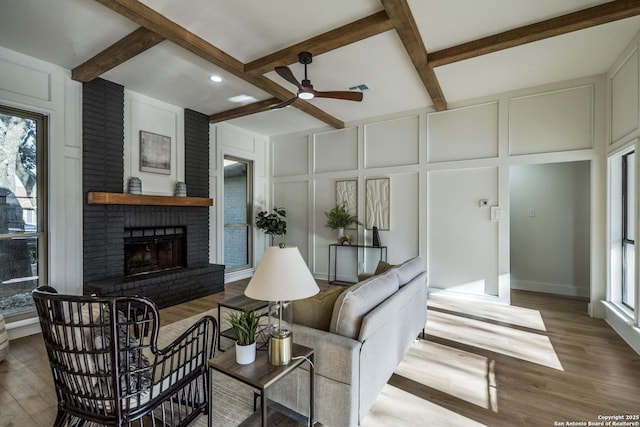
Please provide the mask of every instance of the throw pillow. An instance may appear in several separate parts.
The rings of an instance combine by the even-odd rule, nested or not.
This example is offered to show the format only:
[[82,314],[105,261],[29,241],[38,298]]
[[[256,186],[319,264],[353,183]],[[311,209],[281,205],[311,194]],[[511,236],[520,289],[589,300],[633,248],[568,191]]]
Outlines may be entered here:
[[[120,382],[122,390],[126,392],[140,391],[148,389],[151,383],[150,366],[149,360],[142,350],[139,340],[130,334],[128,328],[129,320],[122,311],[117,311],[118,321],[118,339],[120,350],[119,356]],[[93,345],[97,353],[97,367],[100,372],[111,372],[110,359],[110,355],[107,350],[111,342],[111,332],[109,328],[105,328],[104,335],[95,337]],[[110,318],[107,309],[104,313],[106,319]]]
[[321,292],[311,297],[305,299],[293,301],[293,321],[294,323],[325,331],[329,330],[333,309],[335,302],[344,289],[339,287],[335,287]]
[[394,267],[395,266],[383,260],[379,260],[378,264],[374,273],[374,275],[382,274],[383,273]]

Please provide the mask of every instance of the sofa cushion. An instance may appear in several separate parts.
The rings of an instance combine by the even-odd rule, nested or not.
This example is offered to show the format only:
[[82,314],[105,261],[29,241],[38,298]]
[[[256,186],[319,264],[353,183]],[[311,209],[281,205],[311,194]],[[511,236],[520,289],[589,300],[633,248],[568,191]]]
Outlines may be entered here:
[[345,289],[340,287],[334,287],[321,292],[311,297],[300,300],[296,300],[292,302],[293,312],[293,322],[297,324],[325,331],[329,331],[333,309],[336,300]]
[[401,287],[409,282],[423,272],[424,268],[422,260],[419,256],[418,256],[406,261],[402,264],[395,267],[394,269],[398,277],[399,285]]
[[358,337],[362,319],[368,312],[377,306],[392,294],[398,290],[399,284],[395,269],[392,269],[383,274],[378,275],[357,284],[349,288],[340,295],[336,301],[334,307],[329,331],[333,333],[348,337],[354,339]]

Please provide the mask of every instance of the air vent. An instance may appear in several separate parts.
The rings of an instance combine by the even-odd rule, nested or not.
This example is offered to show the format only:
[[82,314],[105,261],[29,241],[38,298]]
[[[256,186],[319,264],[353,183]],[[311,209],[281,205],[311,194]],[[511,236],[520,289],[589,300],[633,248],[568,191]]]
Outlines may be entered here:
[[372,89],[368,86],[369,85],[362,83],[364,84],[360,84],[350,87],[349,86],[349,90],[354,91],[358,91],[362,92],[367,91]]

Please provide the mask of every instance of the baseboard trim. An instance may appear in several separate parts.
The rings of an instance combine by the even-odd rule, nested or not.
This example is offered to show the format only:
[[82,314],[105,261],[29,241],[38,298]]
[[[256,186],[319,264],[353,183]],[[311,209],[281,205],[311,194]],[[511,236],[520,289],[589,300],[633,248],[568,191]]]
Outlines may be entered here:
[[7,322],[6,327],[7,333],[10,341],[16,339],[31,335],[37,334],[41,332],[40,325],[37,317],[25,319],[14,322],[8,323]]
[[511,279],[511,288],[513,289],[538,292],[570,296],[589,298],[589,289],[575,287],[571,285],[539,282],[522,280],[517,280]]

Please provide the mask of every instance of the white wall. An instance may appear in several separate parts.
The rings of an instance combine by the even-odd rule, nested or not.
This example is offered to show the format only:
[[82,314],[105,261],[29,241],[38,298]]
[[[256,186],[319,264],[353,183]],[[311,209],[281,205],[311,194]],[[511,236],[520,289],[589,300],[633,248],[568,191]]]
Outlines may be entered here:
[[[166,103],[126,89],[124,95],[124,174],[123,191],[127,192],[127,184],[130,177],[140,177],[142,184],[142,193],[152,195],[173,195],[175,191],[175,182],[184,180],[184,108]],[[168,175],[140,171],[140,130],[171,137],[171,169]]]
[[[70,80],[70,72],[53,65],[0,47],[0,104],[45,114],[49,119],[48,178],[49,273],[48,282],[62,292],[76,294],[82,293],[82,199],[81,84]],[[7,325],[11,339],[37,331],[36,318]]]
[[[605,86],[603,77],[593,77],[518,91],[453,105],[445,113],[422,110],[400,113],[393,116],[350,123],[345,130],[311,131],[307,133],[271,138],[273,203],[300,214],[300,230],[304,230],[304,223],[310,224],[307,259],[315,276],[326,279],[328,266],[327,245],[336,241],[333,231],[324,227],[324,213],[335,206],[335,184],[337,180],[354,179],[358,181],[359,220],[364,222],[364,186],[367,178],[389,177],[391,181],[391,230],[381,232],[382,243],[389,246],[389,262],[396,263],[419,254],[426,261],[431,289],[462,292],[505,302],[510,302],[509,174],[511,166],[562,162],[587,161],[591,166],[589,205],[590,250],[586,278],[580,275],[580,292],[595,302],[605,293],[604,234],[601,230],[604,217]],[[361,256],[357,259],[344,254],[339,261],[347,276],[375,268],[375,262]],[[492,221],[489,208],[479,207],[480,199],[487,199],[490,206],[502,208],[502,220]],[[359,227],[355,235],[359,243],[371,243],[371,232]],[[592,315],[602,315],[598,305],[591,305]],[[300,236],[292,235],[293,241],[305,242]]]
[[[620,179],[621,175],[620,164],[620,155],[635,149],[637,166],[640,154],[640,32],[630,43],[607,74],[608,92],[608,114],[609,118],[608,139],[608,187],[607,250],[607,294],[602,299],[606,308],[606,321],[640,354],[640,283],[639,279],[640,252],[637,248],[639,239],[638,231],[640,210],[638,193],[636,194],[635,242],[636,240],[635,280],[636,310],[632,312],[620,304],[621,296],[621,281],[620,268],[621,262],[620,219],[619,214],[621,210],[620,204],[621,196]],[[639,188],[640,177],[636,175],[636,188]]]

